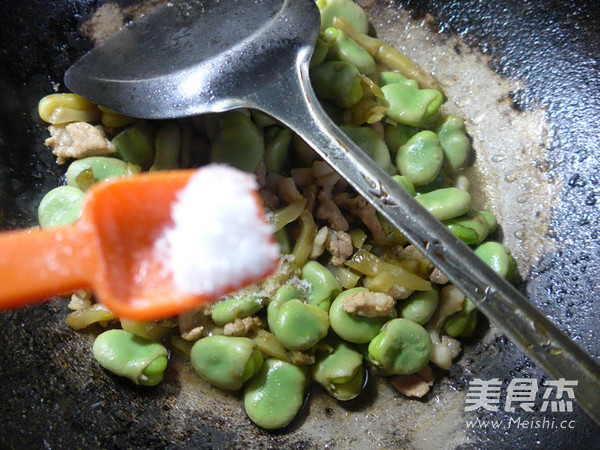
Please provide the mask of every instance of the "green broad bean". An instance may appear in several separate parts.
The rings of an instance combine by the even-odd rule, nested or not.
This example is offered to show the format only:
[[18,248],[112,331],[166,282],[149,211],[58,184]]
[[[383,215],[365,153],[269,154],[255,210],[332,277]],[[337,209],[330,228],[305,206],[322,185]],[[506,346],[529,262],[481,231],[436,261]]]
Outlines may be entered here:
[[212,140],[211,157],[212,162],[228,164],[236,168],[249,172],[255,172],[260,162],[263,158],[265,148],[263,136],[257,126],[252,122],[250,114],[244,111],[233,111],[224,114],[220,117],[218,129],[214,133]]
[[180,128],[174,121],[163,125],[158,131],[155,140],[155,156],[154,161],[149,170],[151,171],[166,170],[171,170],[179,168],[179,159],[181,151],[182,137]]
[[390,71],[384,71],[380,73],[379,84],[382,87],[391,84],[403,84],[413,88],[418,89],[418,83],[414,80],[407,78],[398,72]]
[[437,90],[431,89],[418,89],[402,84],[395,83],[384,86],[381,89],[388,104],[388,108],[387,115],[393,120],[399,123],[411,126],[420,127],[425,127],[431,125],[437,116],[438,111],[443,101],[443,94]]
[[467,213],[470,209],[471,201],[471,197],[468,192],[458,188],[443,188],[416,196],[415,199],[431,213],[435,217],[439,220],[444,221],[449,220]]
[[313,162],[318,159],[318,155],[304,140],[294,133],[292,136],[292,148],[295,155],[301,164],[306,167],[312,166]]
[[324,62],[326,58],[329,51],[329,45],[327,41],[323,37],[320,33],[317,39],[309,65],[309,69],[313,68]]
[[247,384],[244,391],[244,405],[246,413],[253,423],[265,429],[277,429],[283,427],[292,421],[299,411],[304,401],[304,395],[308,377],[303,369],[290,363],[275,359],[267,359],[258,373]]
[[263,356],[253,340],[245,337],[236,337],[217,335],[203,338],[197,341],[193,346],[190,353],[191,362],[194,369],[201,377],[210,383],[222,389],[229,390],[238,390],[255,374],[259,371],[263,364]]
[[502,244],[494,241],[490,241],[482,244],[476,248],[474,252],[481,259],[499,275],[510,281],[514,278],[516,268],[514,260],[508,248]]
[[417,291],[410,295],[407,299],[399,301],[397,307],[398,316],[412,321],[420,325],[426,324],[431,318],[437,309],[439,304],[439,291],[436,287],[429,291]]
[[222,326],[228,323],[235,321],[235,319],[248,317],[259,311],[264,305],[264,300],[259,297],[251,295],[243,295],[241,296],[233,296],[219,302],[214,305],[211,316],[214,323],[218,326]]
[[240,112],[248,116],[249,115],[256,126],[261,130],[265,130],[266,128],[282,124],[279,121],[271,116],[261,111],[254,109],[250,110],[243,109],[235,111]]
[[410,320],[403,318],[397,318],[386,323],[379,334],[373,338],[368,347],[368,352],[375,364],[381,366],[388,374],[410,374],[418,372],[428,363],[433,347],[429,334],[422,326]]
[[368,15],[360,6],[351,0],[317,0],[316,2],[321,14],[321,32],[332,26],[334,17],[341,17],[348,21],[352,26],[353,28],[362,33],[368,33],[369,27]]
[[323,310],[328,311],[330,306],[332,297],[336,296],[341,290],[340,284],[332,272],[316,261],[309,261],[301,268],[302,279],[306,281],[310,284],[310,291],[308,299],[309,304],[317,306]]
[[481,212],[471,209],[467,214],[450,220],[445,222],[446,227],[467,245],[472,245],[481,243],[486,238],[490,231],[490,227],[488,222],[485,217]]
[[146,127],[142,124],[137,123],[126,128],[114,137],[111,142],[116,146],[118,156],[125,161],[142,167],[142,169],[148,169],[154,161],[155,154],[153,133]]
[[363,96],[363,91],[361,86],[359,70],[353,65],[349,63],[341,61],[326,61],[311,70],[310,74],[313,87],[318,96],[331,101],[336,105],[342,108],[348,108],[358,103]]
[[411,137],[407,143],[400,147],[396,155],[396,164],[400,174],[406,176],[413,182],[415,186],[423,186],[433,182],[440,172],[444,159],[443,151],[441,147],[440,142],[435,133],[429,130],[425,130],[418,133]]
[[489,233],[492,233],[497,229],[498,223],[495,216],[490,212],[486,211],[481,211],[480,213],[486,221],[488,223],[489,229]]
[[474,245],[480,242],[479,236],[476,230],[472,228],[467,227],[453,223],[448,223],[447,228],[466,245]]
[[281,303],[271,301],[267,310],[267,318],[270,330],[285,347],[290,350],[306,350],[314,346],[327,335],[329,324],[329,320],[327,312],[314,305],[304,303],[298,299],[291,299]]
[[[112,178],[125,177],[137,174],[141,171],[140,166],[112,157],[98,156],[92,156],[73,161],[69,166],[66,173],[66,184],[84,190],[90,187],[93,183],[106,180]],[[91,176],[91,179],[87,178]]]
[[103,368],[115,374],[129,379],[136,384],[147,386],[154,386],[162,381],[164,372],[167,366],[168,351],[163,345],[135,335],[124,330],[114,329],[102,333],[95,340],[93,346],[93,355]]
[[282,285],[276,292],[272,297],[271,301],[277,304],[281,304],[293,299],[302,299],[303,297],[301,292],[295,287],[291,285]]
[[362,354],[345,342],[339,342],[332,348],[331,352],[321,359],[316,362],[311,368],[311,377],[326,390],[331,395],[336,399],[344,401],[354,399],[360,394],[365,378],[365,373]]
[[379,332],[381,328],[392,317],[367,317],[349,314],[344,310],[343,305],[344,299],[353,294],[359,292],[370,292],[367,288],[361,287],[347,290],[338,295],[332,304],[329,312],[329,316],[331,327],[336,334],[343,339],[349,342],[356,343],[366,343],[372,340]]
[[416,196],[416,190],[413,182],[407,177],[403,175],[395,175],[391,177],[397,183],[413,196],[413,197]]
[[410,138],[418,132],[417,128],[406,125],[400,124],[390,125],[385,127],[384,135],[384,139],[392,155],[396,155],[400,147],[408,142]]
[[362,47],[357,43],[346,35],[343,31],[333,27],[326,28],[322,34],[325,40],[329,44],[329,48],[327,58],[333,60],[345,61],[356,66],[361,73],[367,75],[371,74],[376,68],[375,62],[371,55]]
[[465,297],[462,310],[453,314],[447,318],[444,324],[444,328],[447,334],[452,337],[459,337],[466,338],[472,335],[477,325],[478,319],[478,312],[474,303]]
[[381,168],[389,172],[392,168],[390,153],[385,143],[372,128],[365,126],[359,126],[348,124],[343,124],[339,128],[370,157]]
[[292,137],[291,131],[287,128],[277,126],[273,126],[266,129],[264,136],[265,144],[264,162],[268,172],[281,173],[285,165],[288,156],[288,152]]
[[46,228],[60,226],[70,224],[76,221],[80,217],[84,195],[83,191],[75,187],[69,186],[60,186],[51,190],[43,197],[38,209],[38,220],[41,227]]
[[444,117],[441,123],[436,130],[438,136],[444,153],[444,169],[451,175],[456,173],[466,165],[471,151],[471,144],[465,130],[464,120],[454,115],[449,115]]
[[436,190],[448,187],[450,184],[450,180],[443,170],[441,170],[433,181],[427,184],[422,186],[418,186],[417,190],[417,194],[419,195],[424,193],[428,193]]

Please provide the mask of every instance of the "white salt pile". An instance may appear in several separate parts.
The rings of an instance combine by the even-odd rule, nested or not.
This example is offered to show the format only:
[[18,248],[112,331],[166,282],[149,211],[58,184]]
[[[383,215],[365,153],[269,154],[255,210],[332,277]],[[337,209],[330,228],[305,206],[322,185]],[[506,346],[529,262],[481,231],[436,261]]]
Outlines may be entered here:
[[225,165],[213,164],[200,169],[180,192],[171,212],[173,223],[156,242],[154,251],[172,273],[175,285],[182,293],[201,295],[221,295],[225,289],[241,286],[242,282],[263,277],[274,268],[279,257],[279,246],[272,240],[272,227],[264,219],[264,213],[260,208],[253,193],[258,187],[254,176]]

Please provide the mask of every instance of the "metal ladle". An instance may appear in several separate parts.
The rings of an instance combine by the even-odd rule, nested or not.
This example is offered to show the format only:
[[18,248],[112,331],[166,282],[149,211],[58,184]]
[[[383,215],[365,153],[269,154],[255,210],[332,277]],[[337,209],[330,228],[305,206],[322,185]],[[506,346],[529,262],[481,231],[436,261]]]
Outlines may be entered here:
[[168,3],[124,29],[80,59],[66,72],[65,83],[69,89],[97,103],[133,117],[152,119],[174,118],[242,108],[253,108],[271,115],[293,130],[432,261],[494,322],[526,353],[552,377],[579,381],[574,390],[579,403],[596,422],[600,424],[600,368],[597,363],[532,306],[521,293],[495,273],[383,171],[332,122],[321,107],[311,87],[308,66],[320,26],[320,15],[314,0],[196,0]]

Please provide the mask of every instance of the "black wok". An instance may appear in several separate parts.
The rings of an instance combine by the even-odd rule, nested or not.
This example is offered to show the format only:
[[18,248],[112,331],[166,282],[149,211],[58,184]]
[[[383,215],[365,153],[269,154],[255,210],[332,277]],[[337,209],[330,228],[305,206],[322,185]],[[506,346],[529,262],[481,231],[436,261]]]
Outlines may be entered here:
[[[518,259],[522,291],[563,330],[595,357],[600,353],[600,210],[597,203],[600,188],[600,3],[596,1],[396,1],[362,0],[374,16],[373,24],[378,33],[416,58],[443,81],[458,113],[468,118],[477,153],[474,174],[488,180],[480,199],[501,217],[502,237]],[[165,383],[155,389],[137,388],[106,373],[91,359],[92,334],[72,332],[65,324],[66,301],[57,300],[0,315],[0,448],[311,448],[328,446],[335,448],[533,448],[598,448],[600,429],[575,406],[573,412],[542,413],[504,412],[504,393],[498,411],[465,412],[465,397],[470,380],[497,378],[506,384],[516,377],[545,381],[545,375],[492,327],[481,325],[476,338],[466,344],[463,355],[423,402],[406,400],[384,383],[369,382],[365,394],[344,406],[311,389],[311,401],[288,429],[270,434],[250,424],[236,395],[223,394],[196,380],[184,360],[175,355]],[[61,83],[64,70],[93,43],[80,28],[105,1],[73,0],[0,0],[0,230],[35,225],[37,205],[43,194],[60,182],[63,171],[42,143],[46,133],[36,114],[37,101]],[[518,428],[517,419],[553,421],[554,427]],[[504,420],[499,428],[468,427],[466,420]],[[131,1],[120,1],[126,21],[136,14]],[[463,93],[474,100],[465,103]]]

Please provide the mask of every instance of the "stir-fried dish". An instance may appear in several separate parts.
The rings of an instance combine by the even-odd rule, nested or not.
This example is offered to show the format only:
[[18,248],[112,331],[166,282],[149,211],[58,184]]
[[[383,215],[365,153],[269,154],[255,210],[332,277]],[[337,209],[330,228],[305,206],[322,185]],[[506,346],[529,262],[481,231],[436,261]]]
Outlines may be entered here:
[[[266,214],[282,253],[277,271],[263,282],[176,317],[150,322],[119,318],[93,298],[91,291],[73,292],[67,324],[77,330],[98,323],[103,331],[92,346],[95,359],[106,369],[146,387],[159,384],[168,368],[169,349],[188,355],[200,378],[224,390],[243,390],[246,413],[255,424],[266,429],[282,428],[292,421],[303,404],[309,383],[317,384],[340,402],[358,397],[365,384],[367,370],[388,379],[397,390],[408,397],[425,397],[440,370],[448,370],[461,350],[461,339],[470,337],[477,327],[478,313],[474,305],[429,260],[290,130],[259,111],[241,110],[170,121],[145,121],[127,117],[72,94],[52,94],[39,101],[40,116],[48,123],[51,136],[46,142],[61,164],[68,164],[65,184],[47,193],[39,207],[39,223],[44,228],[77,221],[85,191],[95,183],[111,178],[134,176],[140,172],[195,167],[216,163],[225,164],[255,175]],[[510,280],[515,265],[505,245],[487,239],[498,226],[492,213],[474,209],[464,169],[471,159],[471,145],[461,118],[443,112],[444,96],[433,79],[402,55],[370,34],[367,13],[351,0],[317,0],[323,23],[311,63],[311,82],[329,115],[374,161],[498,273]]]

